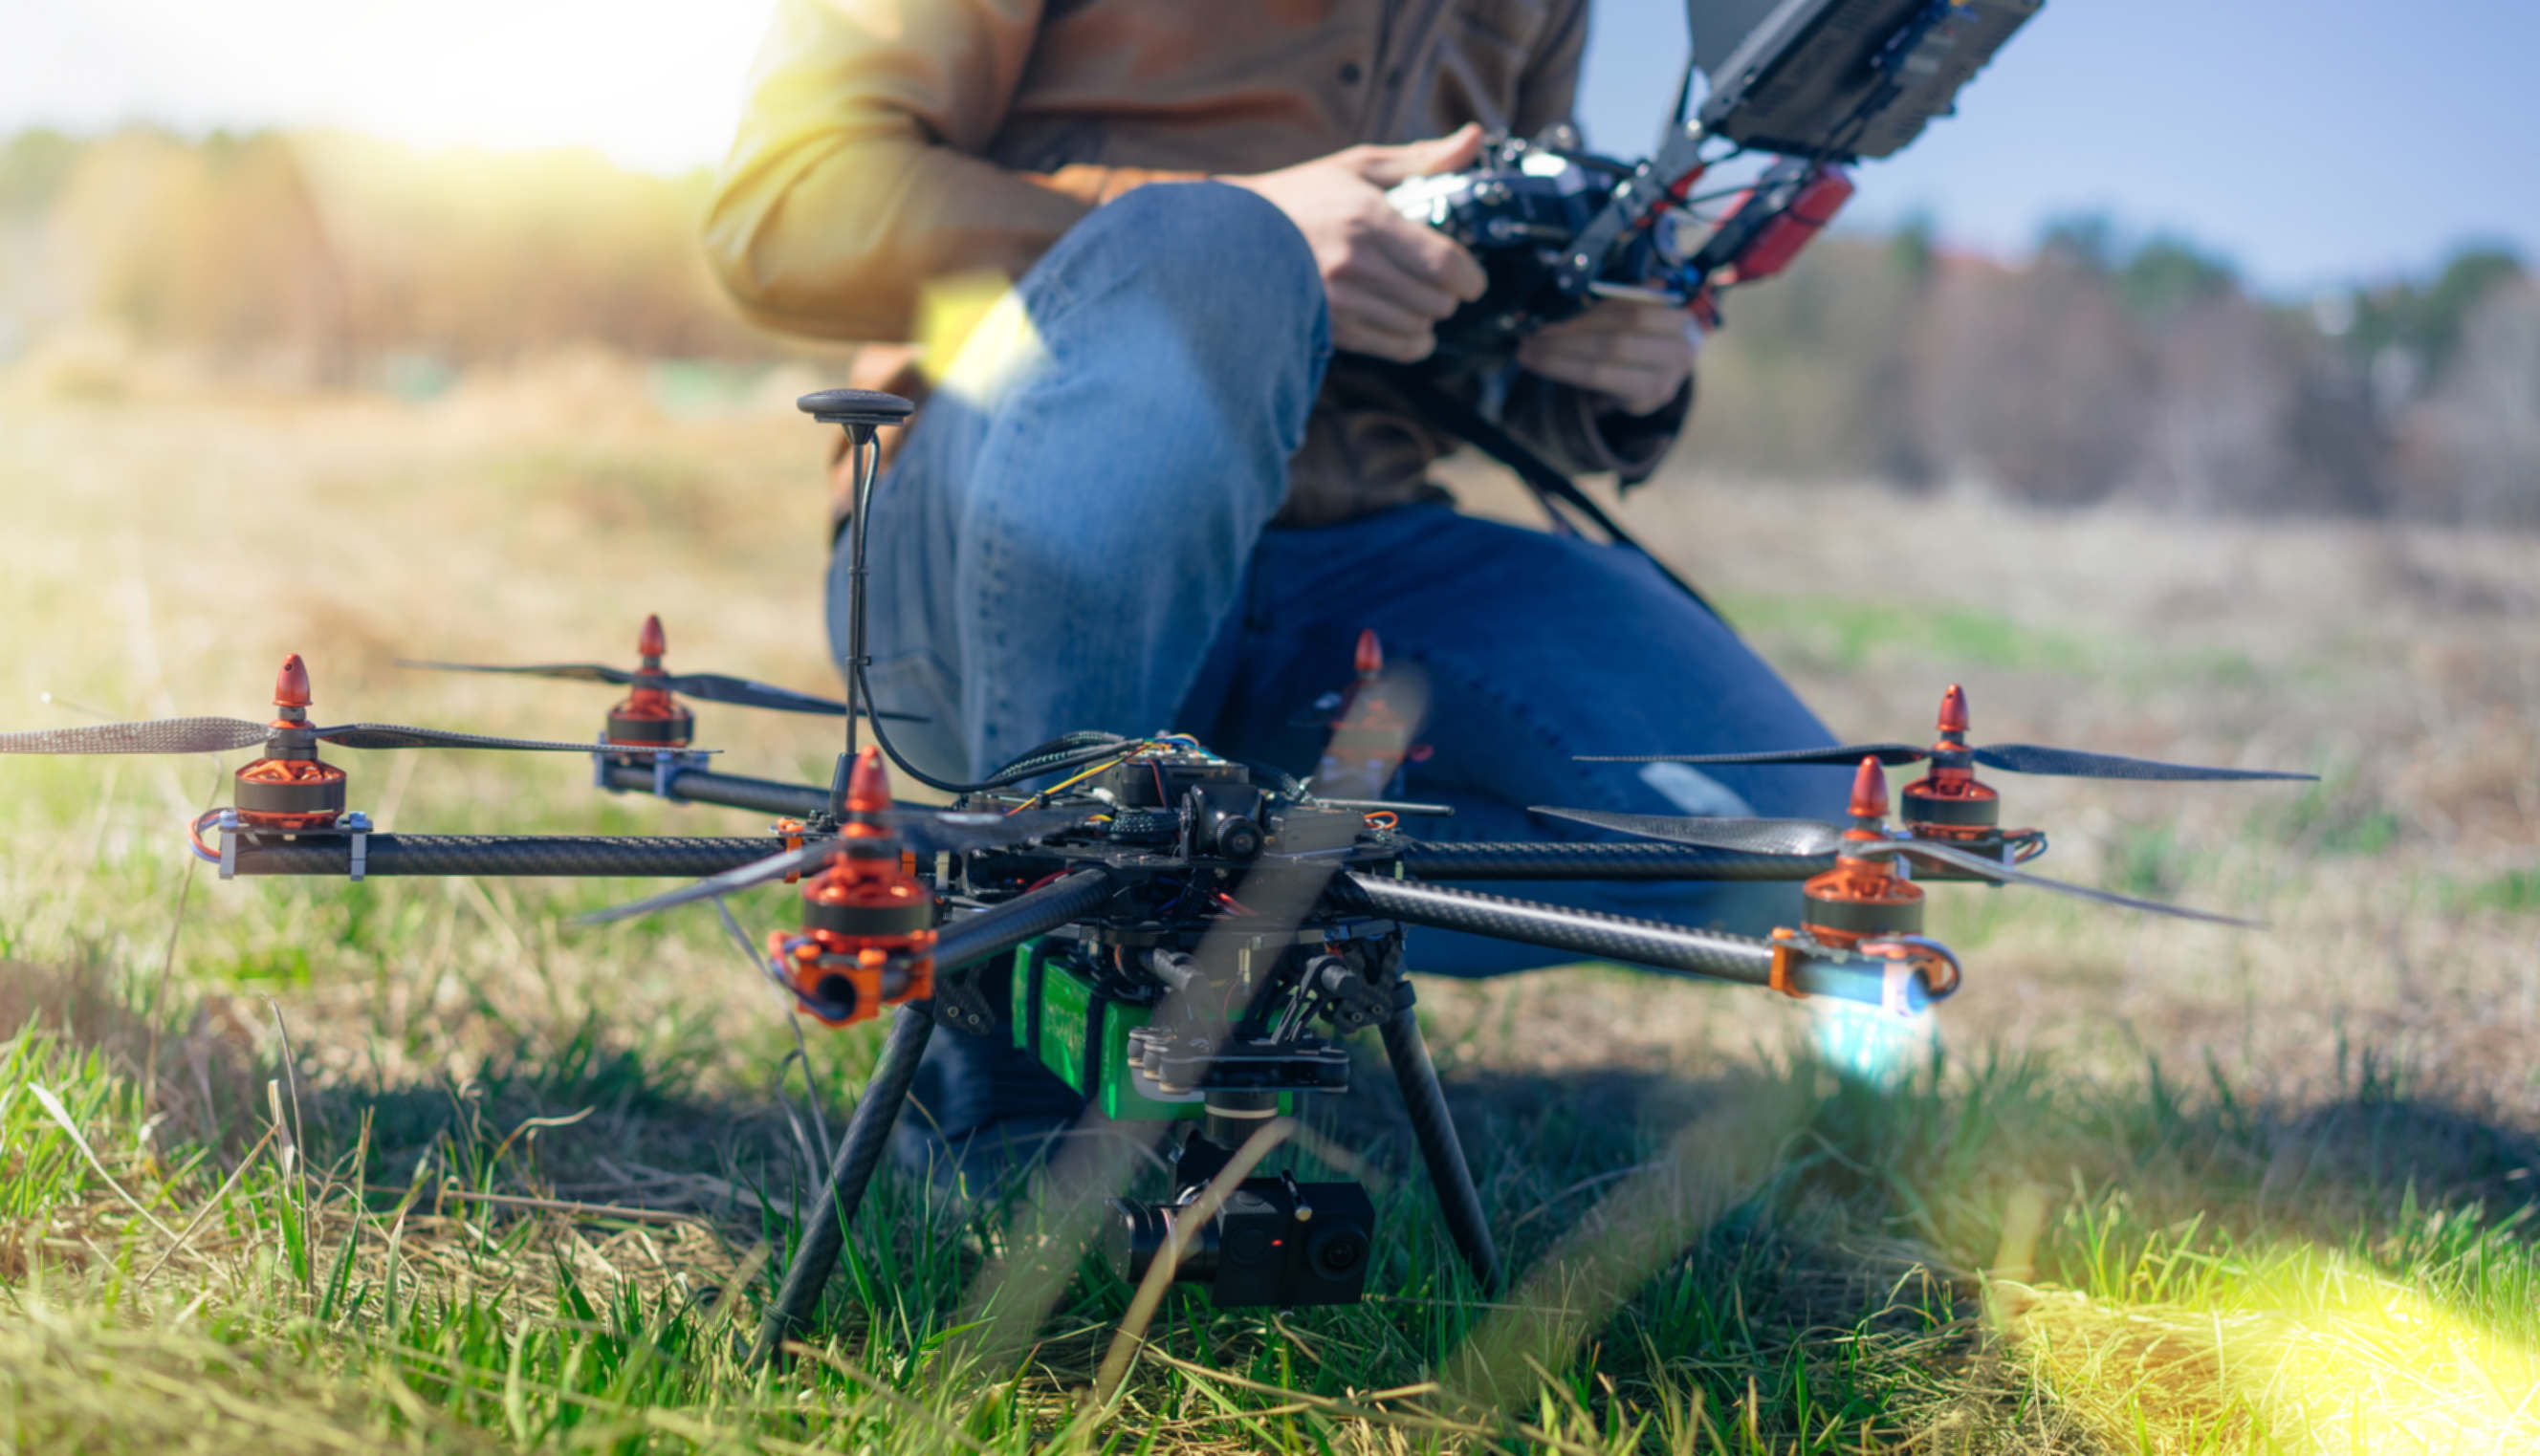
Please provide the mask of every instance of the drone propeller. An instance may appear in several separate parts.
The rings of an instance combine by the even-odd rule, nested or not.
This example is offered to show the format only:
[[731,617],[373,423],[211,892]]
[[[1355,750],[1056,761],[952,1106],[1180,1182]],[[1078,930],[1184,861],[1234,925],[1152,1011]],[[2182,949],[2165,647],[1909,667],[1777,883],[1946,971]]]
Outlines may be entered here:
[[[1049,809],[1008,813],[895,808],[863,816],[884,832],[873,841],[887,840],[922,857],[1012,847],[1084,823],[1089,815],[1084,809]],[[582,916],[579,924],[604,924],[725,894],[811,870],[841,850],[844,840],[825,837],[667,892]]]
[[194,717],[0,733],[0,752],[59,754],[180,754],[224,752],[258,745],[281,733],[306,734],[311,739],[358,749],[382,749],[431,747],[590,753],[589,743],[487,736],[404,726],[361,723],[322,728],[306,725],[305,716],[310,699],[309,678],[300,656],[288,656],[277,680],[275,703],[282,716],[269,724],[232,718]]
[[[667,646],[659,618],[648,616],[637,647],[644,667],[632,670],[596,663],[490,664],[398,659],[397,665],[422,669],[517,675],[616,685],[638,685],[711,702],[804,714],[841,716],[848,710],[843,702],[744,678],[711,672],[666,673],[658,665]],[[883,712],[873,716],[897,721],[922,722],[921,716]]]
[[1965,851],[1919,840],[1894,842],[1892,846],[1872,846],[1872,852],[1934,861],[2000,883],[2025,885],[2095,902],[2173,917],[2246,929],[2263,929],[2262,923],[2069,883],[2017,869]]
[[[278,730],[269,725],[227,718],[181,718],[55,729],[0,733],[0,752],[64,754],[217,753],[258,745]],[[301,728],[315,739],[350,748],[373,749],[434,747],[590,753],[592,744],[488,736],[393,725],[353,724],[330,728]]]
[[[1976,763],[2002,771],[2033,775],[2144,781],[2187,781],[2316,780],[2316,774],[2199,766],[2026,744],[1971,745],[1966,751]],[[1824,748],[1695,755],[1582,755],[1581,761],[1630,763],[1675,763],[1705,765],[1843,765],[1870,756],[1890,767],[1933,758],[1932,749],[1899,743],[1829,746]]]
[[1754,854],[1820,857],[1844,846],[1842,827],[1812,819],[1667,816],[1531,805],[1527,811],[1644,838]]
[[1964,739],[1967,724],[1965,696],[1954,683],[1944,696],[1940,717],[1940,741],[1931,747],[1899,742],[1841,745],[1813,748],[1681,755],[1583,755],[1581,761],[1628,763],[1677,763],[1703,765],[1851,765],[1868,756],[1889,767],[1963,753],[1973,763],[2002,771],[2030,775],[2141,781],[2193,781],[2316,780],[2316,774],[2199,766],[2030,744],[1968,745]]
[[1966,873],[2001,883],[2019,884],[2079,898],[2174,917],[2253,929],[2255,922],[2076,885],[2012,868],[1987,857],[1918,839],[1873,841],[1848,839],[1842,825],[1806,819],[1678,817],[1536,806],[1528,811],[1651,839],[1739,852],[1813,857],[1838,852],[1856,859],[1902,857],[1947,865]]
[[262,743],[272,730],[264,724],[226,718],[194,717],[127,723],[115,723],[46,730],[0,732],[0,752],[61,754],[218,753]]

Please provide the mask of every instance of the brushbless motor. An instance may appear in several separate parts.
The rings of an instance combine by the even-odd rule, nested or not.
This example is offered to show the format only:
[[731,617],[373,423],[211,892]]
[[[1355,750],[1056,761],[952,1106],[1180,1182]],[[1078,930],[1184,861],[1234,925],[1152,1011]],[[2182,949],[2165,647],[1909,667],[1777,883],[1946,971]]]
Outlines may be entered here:
[[608,710],[603,737],[609,745],[641,749],[674,749],[687,747],[694,737],[694,714],[663,686],[666,636],[659,615],[648,615],[639,635],[638,649],[640,660],[627,697]]
[[1969,722],[1967,700],[1959,684],[1950,684],[1943,697],[1938,719],[1939,739],[1931,749],[1932,768],[1926,776],[1911,783],[1900,794],[1899,818],[1916,836],[1984,843],[1994,836],[2000,825],[2001,803],[1998,792],[1977,780],[1967,734]]
[[1923,925],[1923,890],[1895,869],[1895,859],[1847,853],[1852,846],[1888,843],[1883,826],[1888,804],[1883,772],[1875,758],[1865,758],[1858,769],[1849,806],[1854,823],[1844,834],[1845,848],[1837,850],[1836,867],[1809,879],[1803,884],[1801,930],[1821,943],[1848,949],[1876,936],[1919,934]]
[[241,826],[266,831],[292,833],[331,827],[347,807],[347,777],[342,770],[319,759],[307,712],[312,701],[309,675],[300,655],[291,654],[278,673],[273,703],[277,711],[264,756],[238,769],[234,776],[234,802]]
[[933,996],[938,907],[931,887],[916,875],[907,853],[882,820],[891,808],[890,789],[877,749],[867,748],[853,770],[835,851],[816,872],[802,880],[802,932],[772,932],[768,946],[771,969],[811,1015],[834,1028],[875,1018],[884,1005]]

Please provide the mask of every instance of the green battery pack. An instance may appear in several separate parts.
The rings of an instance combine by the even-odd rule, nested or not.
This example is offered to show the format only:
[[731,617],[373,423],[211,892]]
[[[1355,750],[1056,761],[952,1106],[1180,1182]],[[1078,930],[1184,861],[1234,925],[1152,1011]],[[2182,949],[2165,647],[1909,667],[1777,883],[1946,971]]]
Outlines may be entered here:
[[[1201,1102],[1163,1102],[1144,1096],[1132,1083],[1127,1065],[1128,1032],[1149,1023],[1154,1008],[1102,996],[1092,980],[1069,964],[1064,945],[1037,939],[1017,948],[1011,979],[1011,1021],[1015,1044],[1114,1120],[1197,1120],[1205,1115]],[[1290,1112],[1293,1094],[1281,1094],[1281,1112]]]

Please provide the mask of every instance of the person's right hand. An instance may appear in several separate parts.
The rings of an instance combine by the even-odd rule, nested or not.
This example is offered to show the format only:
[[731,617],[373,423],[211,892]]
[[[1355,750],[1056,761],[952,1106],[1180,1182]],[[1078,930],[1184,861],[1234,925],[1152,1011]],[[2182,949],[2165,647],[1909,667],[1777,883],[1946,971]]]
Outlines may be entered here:
[[1327,291],[1334,347],[1403,363],[1423,360],[1435,349],[1434,325],[1485,291],[1486,275],[1470,253],[1444,235],[1395,212],[1383,199],[1383,190],[1411,177],[1467,167],[1480,152],[1482,132],[1469,124],[1446,136],[1398,146],[1362,145],[1276,172],[1219,179],[1254,191],[1277,206],[1305,235]]

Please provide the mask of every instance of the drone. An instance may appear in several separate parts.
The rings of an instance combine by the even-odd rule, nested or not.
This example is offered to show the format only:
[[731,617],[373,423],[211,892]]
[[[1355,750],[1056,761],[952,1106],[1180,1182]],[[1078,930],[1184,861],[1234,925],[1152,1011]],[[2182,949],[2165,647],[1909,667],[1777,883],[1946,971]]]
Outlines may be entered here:
[[[1135,1282],[1158,1269],[1228,1307],[1340,1304],[1361,1298],[1379,1228],[1361,1185],[1258,1173],[1204,1207],[1201,1195],[1264,1120],[1351,1084],[1350,1034],[1376,1028],[1452,1246],[1482,1289],[1504,1288],[1503,1267],[1417,1020],[1404,932],[1422,926],[1912,1016],[1960,989],[1959,958],[1922,931],[1926,882],[2016,885],[2226,925],[2247,922],[2051,880],[2020,867],[2047,850],[2042,830],[2002,827],[2000,795],[1976,771],[2163,780],[2310,779],[2308,774],[2190,766],[2020,744],[1970,745],[1964,692],[1944,694],[1935,741],[1625,757],[1612,761],[1856,765],[1846,820],[1680,818],[1543,806],[1539,816],[1620,838],[1447,843],[1406,834],[1403,823],[1452,810],[1390,797],[1420,751],[1417,675],[1388,671],[1374,634],[1361,637],[1351,684],[1312,707],[1331,735],[1311,780],[1226,758],[1185,733],[1071,732],[969,784],[924,774],[894,749],[864,678],[864,527],[878,471],[877,431],[907,419],[908,401],[873,391],[831,388],[799,401],[814,421],[843,427],[857,459],[846,699],[839,703],[717,674],[668,674],[659,620],[646,622],[634,671],[584,664],[424,664],[619,684],[630,689],[595,742],[493,737],[393,725],[312,726],[310,673],[296,654],[281,666],[270,720],[188,718],[0,734],[0,753],[207,753],[261,747],[235,775],[234,802],[188,821],[190,851],[235,875],[609,875],[691,881],[584,918],[596,924],[665,911],[780,880],[798,884],[796,919],[745,947],[788,1005],[833,1027],[892,1016],[882,1052],[758,1335],[762,1359],[812,1319],[932,1034],[1003,1038],[1053,1072],[1107,1122],[1177,1125],[1170,1197],[1107,1203],[1103,1239],[1112,1268]],[[396,835],[352,806],[352,775],[318,756],[320,745],[589,753],[600,788],[780,814],[756,836]],[[1804,906],[1797,922],[1760,938],[1487,893],[1472,882],[1797,880]],[[713,771],[675,695],[845,718],[847,746],[827,787]],[[894,800],[891,766],[956,797],[949,808]],[[1930,759],[1891,821],[1886,767]]]

